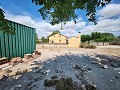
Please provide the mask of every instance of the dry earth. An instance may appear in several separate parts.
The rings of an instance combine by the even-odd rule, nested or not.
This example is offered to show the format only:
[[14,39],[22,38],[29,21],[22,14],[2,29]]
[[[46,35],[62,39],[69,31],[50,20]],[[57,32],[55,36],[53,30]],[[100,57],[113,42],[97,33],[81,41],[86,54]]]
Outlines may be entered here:
[[[72,78],[74,84],[72,89],[65,89],[68,90],[120,90],[120,46],[100,46],[95,49],[72,48],[70,48],[66,47],[68,46],[62,46],[50,45],[52,46],[46,45],[37,45],[37,50],[41,52],[41,56],[36,59],[27,61],[23,63],[13,66],[8,65],[8,64],[0,66],[1,70],[0,76],[5,75],[3,78],[1,76],[0,83],[0,90],[54,90],[56,87],[60,87],[55,84],[54,85],[55,80],[60,80],[60,78]],[[50,82],[45,83],[45,80],[52,80],[52,83]],[[50,78],[54,76],[57,78],[53,79]],[[60,81],[57,81],[61,86]],[[56,89],[57,90],[64,90],[62,89]]]

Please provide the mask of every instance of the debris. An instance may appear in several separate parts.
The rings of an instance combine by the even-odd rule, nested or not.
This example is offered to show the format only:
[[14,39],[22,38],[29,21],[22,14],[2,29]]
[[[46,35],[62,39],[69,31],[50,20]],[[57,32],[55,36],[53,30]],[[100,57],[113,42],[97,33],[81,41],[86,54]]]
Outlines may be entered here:
[[57,77],[57,75],[54,75],[50,78],[52,79],[56,79]]
[[74,64],[73,67],[75,69],[81,69],[80,65],[76,64]]
[[29,59],[33,58],[32,55],[33,54],[25,54],[24,57],[25,59]]
[[36,50],[34,50],[34,54],[37,55],[41,55],[41,52],[39,52]]
[[10,62],[7,57],[2,57],[4,58],[0,58],[0,65],[4,64],[8,62]]
[[102,68],[107,69],[108,67],[108,65],[103,65]]
[[44,86],[49,87],[54,86],[60,81],[58,80],[52,80],[54,79],[50,80],[52,79],[48,80],[50,79],[45,79],[44,82]]
[[96,85],[86,84],[85,85],[86,90],[96,90],[97,88],[97,86]]
[[50,71],[51,70],[47,70],[46,73],[49,73]]
[[10,64],[11,65],[16,65],[23,62],[22,58],[20,57],[14,57],[16,58],[12,58]]

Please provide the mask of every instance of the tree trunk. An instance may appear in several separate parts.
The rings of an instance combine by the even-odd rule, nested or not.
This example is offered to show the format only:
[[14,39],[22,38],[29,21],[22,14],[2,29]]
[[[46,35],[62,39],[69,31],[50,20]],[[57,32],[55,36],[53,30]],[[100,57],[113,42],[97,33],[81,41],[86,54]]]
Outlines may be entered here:
[[103,41],[103,45],[104,47],[104,43]]

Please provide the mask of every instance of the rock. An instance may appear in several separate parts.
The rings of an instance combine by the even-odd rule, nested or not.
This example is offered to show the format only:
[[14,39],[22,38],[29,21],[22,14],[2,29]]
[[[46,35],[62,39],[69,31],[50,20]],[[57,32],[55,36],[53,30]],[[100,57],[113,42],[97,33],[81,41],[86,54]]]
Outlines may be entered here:
[[33,54],[25,54],[24,57],[25,59],[29,59],[33,58],[32,55]]
[[16,58],[12,58],[10,64],[11,65],[16,65],[23,62],[22,58],[20,57],[14,57]]
[[80,65],[74,64],[73,67],[75,69],[81,69]]
[[57,77],[57,75],[54,75],[50,78],[52,79],[56,79]]
[[113,63],[112,61],[111,66],[114,67],[118,67],[117,63]]
[[13,70],[8,70],[10,69],[6,70],[7,73],[11,73],[12,71]]
[[96,85],[86,84],[85,86],[86,90],[97,90],[97,86]]
[[108,67],[108,65],[103,65],[102,68],[107,69]]
[[8,62],[10,62],[7,57],[2,57],[4,58],[0,58],[0,65],[4,64]]
[[108,69],[108,65],[104,65],[105,70],[107,67]]
[[34,54],[37,55],[41,55],[41,52],[39,52],[36,50],[34,50]]

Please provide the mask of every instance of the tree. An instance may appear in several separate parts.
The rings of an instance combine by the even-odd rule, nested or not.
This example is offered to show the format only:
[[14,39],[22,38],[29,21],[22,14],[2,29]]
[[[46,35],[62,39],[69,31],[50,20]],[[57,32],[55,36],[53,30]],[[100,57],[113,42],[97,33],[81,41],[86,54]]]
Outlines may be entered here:
[[41,40],[42,43],[48,43],[49,39],[48,41],[48,38],[42,37]]
[[34,2],[35,4],[40,6],[40,10],[39,8],[38,13],[39,11],[43,19],[50,19],[51,22],[49,22],[53,25],[58,24],[63,22],[64,24],[69,21],[74,20],[75,24],[76,22],[76,20],[78,16],[75,12],[77,11],[75,10],[84,10],[86,11],[86,15],[88,18],[88,20],[94,22],[96,25],[96,10],[99,6],[103,6],[109,3],[112,0],[32,0],[33,4]]
[[91,35],[92,40],[98,43],[97,44],[99,43],[97,42],[103,42],[103,46],[105,42],[110,42],[114,40],[114,35],[111,33],[104,33],[96,32],[92,32]]
[[60,31],[58,30],[56,30],[52,32],[53,33],[48,36],[48,37],[59,33],[60,35]]
[[10,22],[6,19],[5,18],[4,13],[5,13],[0,7],[0,31],[3,31],[4,33],[11,34],[15,34],[15,28],[13,28]]
[[91,36],[87,34],[88,35],[81,35],[81,41],[84,42],[88,41],[88,44],[90,44]]
[[101,42],[102,40],[104,46],[104,42],[112,42],[114,39],[114,35],[111,33],[102,33]]
[[38,38],[38,34],[36,32],[36,43],[40,43],[40,42]]

